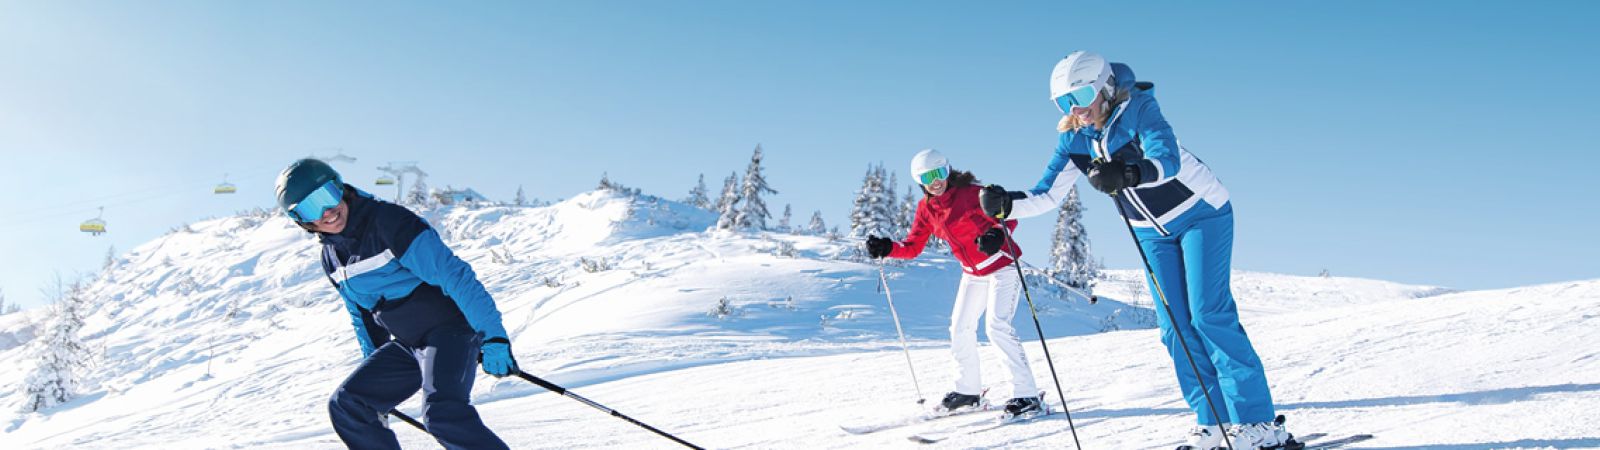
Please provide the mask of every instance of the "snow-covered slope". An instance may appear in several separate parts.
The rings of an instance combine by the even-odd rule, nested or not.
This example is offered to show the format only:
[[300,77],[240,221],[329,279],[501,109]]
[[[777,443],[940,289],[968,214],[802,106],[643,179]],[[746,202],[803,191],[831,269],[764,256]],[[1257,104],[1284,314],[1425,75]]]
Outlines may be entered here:
[[[845,435],[838,424],[910,412],[914,394],[873,265],[847,261],[850,246],[816,237],[771,233],[704,233],[715,217],[706,212],[653,198],[594,191],[545,207],[459,207],[428,212],[428,218],[478,273],[500,304],[522,367],[639,419],[711,448],[890,448],[915,446],[903,438],[913,428],[863,436]],[[316,247],[308,235],[273,214],[204,221],[139,247],[91,284],[87,345],[100,352],[82,398],[41,413],[0,412],[0,448],[338,448],[326,421],[325,399],[360,356],[341,304],[314,264]],[[1439,288],[1363,280],[1236,272],[1233,281],[1244,319],[1269,369],[1278,402],[1297,432],[1376,433],[1374,448],[1600,447],[1600,349],[1600,280],[1495,291],[1451,293]],[[1084,445],[1091,449],[1168,447],[1189,420],[1176,394],[1170,366],[1149,323],[1153,315],[1136,271],[1113,271],[1098,289],[1100,304],[1060,298],[1034,280],[1034,297]],[[473,396],[490,425],[517,448],[672,448],[671,442],[520,381],[480,377]],[[912,358],[927,396],[944,393],[953,379],[945,345],[949,308],[959,269],[946,256],[931,255],[887,270],[897,307],[912,341]],[[950,440],[936,447],[1066,448],[1071,445],[1063,420],[1044,421]],[[28,363],[26,346],[0,347],[0,398],[15,399]],[[1042,386],[1052,386],[1029,319],[1017,318]],[[0,319],[0,336],[19,341],[32,337],[28,317]],[[410,448],[435,448],[426,435],[397,423],[397,433]],[[1004,373],[991,351],[984,351],[985,374]],[[400,409],[416,413],[415,399]]]
[[[1288,415],[1293,433],[1376,434],[1354,448],[1401,449],[1600,448],[1600,331],[1600,279],[1516,289],[1450,294],[1406,301],[1334,306],[1311,311],[1276,314],[1245,313],[1245,321],[1268,368],[1280,413]],[[865,435],[845,435],[837,425],[906,415],[915,412],[904,360],[898,352],[884,351],[825,356],[746,361],[644,375],[588,387],[582,393],[709,448],[984,448],[1072,449],[1071,435],[1062,417],[952,438],[933,446],[909,443],[907,435],[939,426],[916,426]],[[1172,370],[1153,330],[1135,330],[1049,340],[1083,448],[1126,449],[1173,448],[1193,419],[1179,399]],[[675,448],[669,442],[560,397],[548,394],[484,405],[483,411],[496,431],[527,448]],[[948,387],[954,378],[942,349],[923,349],[912,352],[925,389]],[[1037,342],[1027,345],[1042,386],[1050,385]],[[282,444],[282,448],[338,444],[329,434]],[[416,449],[430,447],[427,436],[402,429],[403,442]],[[1004,373],[999,360],[988,351],[984,354],[985,374]]]
[[[848,244],[789,234],[704,232],[716,217],[704,211],[651,197],[596,191],[544,207],[458,207],[429,211],[428,217],[459,255],[471,262],[499,304],[523,368],[572,386],[706,364],[748,359],[897,349],[875,266],[838,259],[853,252]],[[325,399],[360,356],[340,300],[317,268],[317,246],[310,236],[276,215],[261,213],[195,223],[134,250],[89,285],[91,309],[84,332],[90,347],[98,350],[83,398],[41,414],[18,414],[0,423],[6,441],[43,447],[81,444],[112,447],[179,444],[199,447],[267,442],[326,432]],[[915,347],[940,347],[959,270],[949,258],[929,254],[923,261],[888,268],[902,319]],[[1111,302],[1093,306],[1041,295],[1041,316],[1051,337],[1099,332],[1109,320],[1116,328],[1136,328],[1139,308]],[[17,363],[0,366],[0,398],[16,399],[29,364],[26,346],[0,347],[0,358]],[[482,378],[475,392],[476,402],[510,401],[540,392],[521,382]],[[32,336],[27,321],[17,315],[0,334],[16,342]]]

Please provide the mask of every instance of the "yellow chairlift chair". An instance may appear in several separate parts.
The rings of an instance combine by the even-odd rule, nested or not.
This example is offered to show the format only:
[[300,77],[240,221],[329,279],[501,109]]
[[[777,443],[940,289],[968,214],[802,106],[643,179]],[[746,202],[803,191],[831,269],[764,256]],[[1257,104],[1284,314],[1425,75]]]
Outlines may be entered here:
[[106,233],[106,222],[101,218],[103,215],[103,207],[99,208],[100,212],[96,218],[87,220],[81,223],[79,228],[81,232],[89,233],[93,236],[97,236]]
[[226,174],[223,182],[215,186],[213,192],[215,194],[233,194],[237,192],[236,186],[226,181],[228,180]]

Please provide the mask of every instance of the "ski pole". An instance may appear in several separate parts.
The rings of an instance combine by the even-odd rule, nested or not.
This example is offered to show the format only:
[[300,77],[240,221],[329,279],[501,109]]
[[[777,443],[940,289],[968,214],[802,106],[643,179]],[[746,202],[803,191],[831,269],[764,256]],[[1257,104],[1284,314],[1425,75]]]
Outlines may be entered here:
[[689,448],[700,450],[704,449],[668,433],[636,420],[619,412],[583,397],[560,386],[518,369],[515,375],[552,392],[571,398],[579,402],[641,427]]
[[[1056,285],[1075,295],[1083,297],[1090,305],[1097,304],[1098,296],[1089,292],[1084,289],[1079,288],[1063,283],[1059,283]],[[1026,265],[1037,270],[1044,270],[1039,267],[1023,263]]]
[[[1014,258],[1013,265],[1019,278],[1023,293],[1027,301],[1033,321],[1041,343],[1052,378],[1062,403],[1062,408],[1069,425],[1069,429],[1073,435],[1075,448],[1081,449],[1081,447],[1070,412],[1053,363],[1053,359],[1050,355],[1044,334],[1028,289],[1028,285],[1021,269],[1020,261]],[[1007,241],[1016,245],[1008,229],[1002,220],[999,226]]]
[[880,274],[880,279],[883,287],[902,348],[906,358],[911,376],[917,396],[917,402],[919,405],[925,403],[925,398],[918,382],[909,352],[907,342],[905,338],[897,312],[892,300],[892,294],[887,283],[883,262],[880,260],[878,267]]
[[395,409],[391,409],[388,415],[396,417],[405,422],[425,432],[428,432],[426,428],[423,424],[411,417]]
[[[1154,286],[1156,296],[1169,318],[1170,327],[1176,335],[1185,356],[1191,366],[1208,407],[1220,425],[1224,416],[1220,415],[1214,403],[1205,386],[1203,378],[1189,348],[1171,307],[1165,298],[1163,289],[1144,250],[1142,244],[1135,233],[1131,222],[1121,201],[1117,198],[1117,194],[1113,193],[1112,198],[1138,250],[1149,278]],[[1233,448],[1231,442],[1226,433],[1221,433],[1227,448]]]

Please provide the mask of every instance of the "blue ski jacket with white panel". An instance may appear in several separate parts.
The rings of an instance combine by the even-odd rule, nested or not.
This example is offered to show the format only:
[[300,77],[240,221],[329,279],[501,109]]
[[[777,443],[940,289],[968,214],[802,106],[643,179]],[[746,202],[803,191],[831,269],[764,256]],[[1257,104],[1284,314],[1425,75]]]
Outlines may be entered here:
[[1038,184],[1013,203],[1012,218],[1030,217],[1052,211],[1066,199],[1073,184],[1080,174],[1086,174],[1095,158],[1117,159],[1138,164],[1142,178],[1129,195],[1117,196],[1139,234],[1144,236],[1180,234],[1197,220],[1230,211],[1229,193],[1214,176],[1206,165],[1180,145],[1172,129],[1165,120],[1153,95],[1153,84],[1137,82],[1131,69],[1123,63],[1111,63],[1117,91],[1130,93],[1127,99],[1114,107],[1103,130],[1093,126],[1062,132],[1052,158]]
[[337,234],[319,234],[322,245],[322,266],[329,279],[344,299],[364,355],[368,355],[392,338],[411,347],[427,345],[423,340],[429,331],[441,325],[464,322],[487,339],[508,337],[493,299],[477,278],[471,266],[452,253],[434,229],[416,214],[402,206],[377,199],[347,184],[345,199],[349,206],[346,228]]

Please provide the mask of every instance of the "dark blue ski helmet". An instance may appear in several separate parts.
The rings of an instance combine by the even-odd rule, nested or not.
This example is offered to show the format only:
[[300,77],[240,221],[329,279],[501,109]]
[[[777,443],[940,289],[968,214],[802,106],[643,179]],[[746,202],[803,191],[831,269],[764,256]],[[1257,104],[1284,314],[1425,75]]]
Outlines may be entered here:
[[285,211],[290,217],[298,222],[312,222],[318,217],[301,217],[295,213],[295,207],[319,189],[331,182],[337,191],[343,193],[342,179],[338,172],[326,163],[312,158],[305,158],[292,163],[281,172],[276,181],[276,195],[277,205]]

